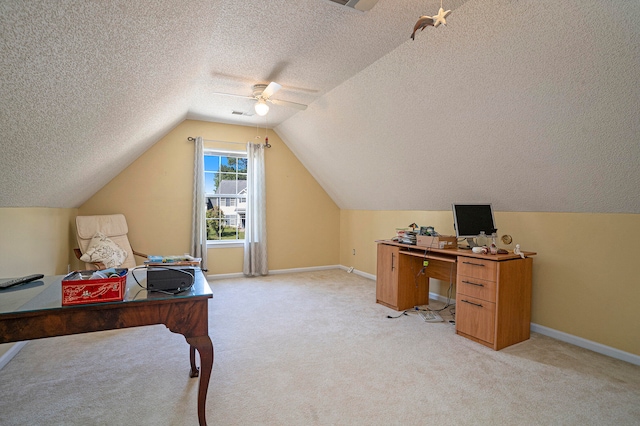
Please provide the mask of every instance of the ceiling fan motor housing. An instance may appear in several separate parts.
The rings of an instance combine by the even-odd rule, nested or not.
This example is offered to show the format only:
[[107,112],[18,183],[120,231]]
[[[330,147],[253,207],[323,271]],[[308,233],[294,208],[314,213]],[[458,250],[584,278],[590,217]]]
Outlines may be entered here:
[[253,88],[253,96],[257,98],[259,98],[262,94],[266,88],[268,86],[265,84],[254,84],[252,90]]

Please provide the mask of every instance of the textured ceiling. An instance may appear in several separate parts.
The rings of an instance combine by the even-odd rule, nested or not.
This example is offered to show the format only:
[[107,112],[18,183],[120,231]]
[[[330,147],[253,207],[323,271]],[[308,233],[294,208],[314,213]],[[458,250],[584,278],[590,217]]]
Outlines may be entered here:
[[600,212],[640,213],[640,2],[572,1],[482,1],[469,1],[451,13],[446,28],[428,28],[413,42],[409,40],[312,104],[306,112],[293,116],[275,129],[341,208],[383,210],[448,210],[453,202],[490,202],[501,211]]
[[[0,133],[2,140],[0,206],[77,207],[185,118],[274,128],[341,208],[447,210],[452,202],[492,202],[497,210],[518,211],[640,212],[640,72],[640,2],[609,2],[602,0],[551,1],[443,0],[444,9],[451,9],[446,26],[430,27],[408,39],[419,15],[437,13],[439,0],[380,0],[374,8],[364,13],[325,0],[215,1],[33,1],[5,0],[0,3]],[[308,104],[306,112],[273,105],[266,119],[253,115],[253,101],[215,94],[251,95],[251,85],[271,81],[284,85],[274,98]]]

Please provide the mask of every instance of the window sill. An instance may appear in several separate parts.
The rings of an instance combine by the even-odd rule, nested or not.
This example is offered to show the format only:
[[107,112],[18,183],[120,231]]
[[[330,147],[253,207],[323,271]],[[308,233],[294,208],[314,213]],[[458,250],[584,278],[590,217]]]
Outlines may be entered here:
[[233,248],[240,247],[244,247],[244,240],[240,241],[217,241],[213,242],[209,241],[207,243],[207,249]]

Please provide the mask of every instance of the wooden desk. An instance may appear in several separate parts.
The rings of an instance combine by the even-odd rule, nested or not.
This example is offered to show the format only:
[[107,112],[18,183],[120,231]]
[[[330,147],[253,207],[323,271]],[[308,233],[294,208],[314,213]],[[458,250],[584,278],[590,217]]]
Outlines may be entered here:
[[[513,253],[493,255],[476,254],[467,249],[438,249],[398,243],[390,240],[382,240],[378,242],[376,302],[396,310],[404,310],[429,303],[429,278],[456,284],[456,333],[496,350],[529,339],[530,333],[532,270],[532,257],[535,252],[524,252],[525,259]],[[423,261],[429,261],[428,266],[423,266]]]
[[[197,405],[199,424],[206,425],[205,410],[206,397],[213,364],[213,346],[208,333],[208,301],[212,296],[211,290],[202,272],[197,270],[195,283],[192,289],[175,296],[148,292],[137,285],[130,272],[127,278],[127,290],[123,301],[61,307],[61,282],[62,276],[46,277],[42,280],[0,292],[0,343],[4,343],[49,337],[159,324],[163,324],[172,332],[182,334],[190,346],[190,377],[200,376]],[[142,285],[146,285],[145,270],[135,270],[136,276]],[[196,349],[200,356],[201,372],[196,365],[195,356]]]

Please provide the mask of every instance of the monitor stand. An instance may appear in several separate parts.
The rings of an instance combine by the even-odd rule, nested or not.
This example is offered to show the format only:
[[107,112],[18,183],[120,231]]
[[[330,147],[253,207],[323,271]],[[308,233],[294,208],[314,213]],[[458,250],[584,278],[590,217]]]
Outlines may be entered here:
[[467,243],[469,247],[469,248],[478,247],[478,243],[477,245],[473,237],[470,237],[466,239]]

